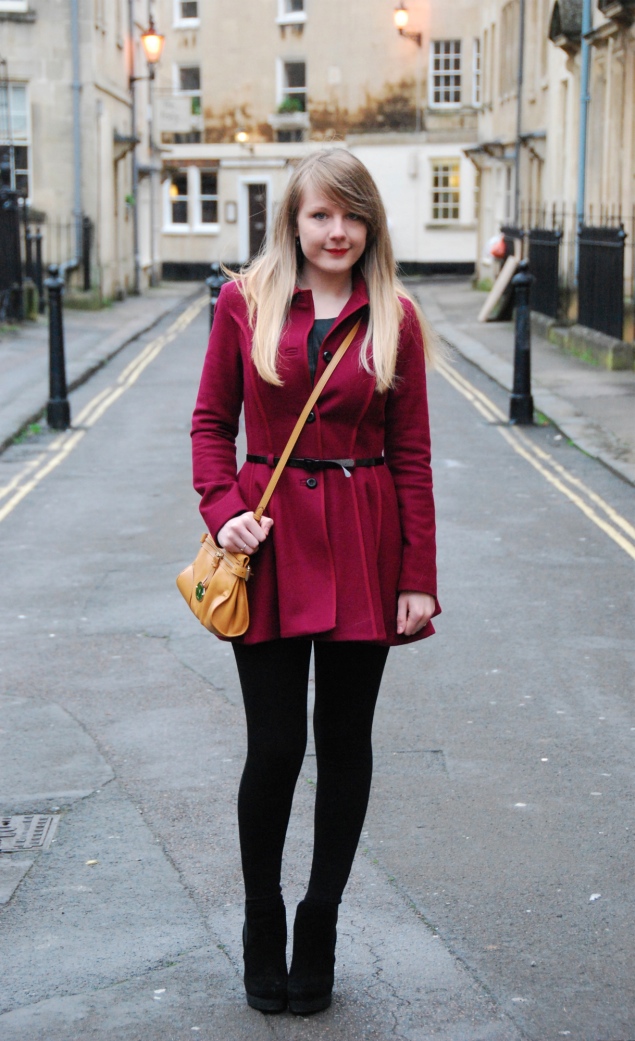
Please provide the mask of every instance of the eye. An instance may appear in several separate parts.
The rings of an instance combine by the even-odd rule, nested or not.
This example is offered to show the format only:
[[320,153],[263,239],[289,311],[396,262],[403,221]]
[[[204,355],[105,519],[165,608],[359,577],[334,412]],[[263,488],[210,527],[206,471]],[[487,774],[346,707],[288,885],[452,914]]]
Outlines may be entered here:
[[312,215],[314,219],[319,220],[326,219],[326,214],[322,211],[318,211]]
[[362,221],[363,219],[360,214],[354,213],[349,213],[347,216],[348,219],[355,221]]

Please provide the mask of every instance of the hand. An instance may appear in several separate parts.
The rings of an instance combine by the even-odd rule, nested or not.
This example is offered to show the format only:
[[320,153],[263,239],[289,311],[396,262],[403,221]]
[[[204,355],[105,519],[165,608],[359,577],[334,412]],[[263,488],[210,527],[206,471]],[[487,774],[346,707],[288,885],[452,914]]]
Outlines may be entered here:
[[400,592],[398,599],[397,624],[397,633],[401,635],[410,636],[421,630],[431,618],[435,609],[435,600],[431,595],[414,592]]
[[217,539],[220,546],[234,553],[254,554],[258,549],[260,544],[266,539],[273,525],[273,519],[263,516],[258,524],[252,512],[246,512],[229,520],[219,531]]

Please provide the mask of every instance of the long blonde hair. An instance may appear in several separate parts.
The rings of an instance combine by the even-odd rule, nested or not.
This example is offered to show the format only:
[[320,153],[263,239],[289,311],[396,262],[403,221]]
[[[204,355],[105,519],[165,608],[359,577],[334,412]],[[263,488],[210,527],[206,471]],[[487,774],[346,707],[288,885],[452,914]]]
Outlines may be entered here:
[[378,391],[383,392],[394,384],[400,324],[403,318],[403,308],[398,296],[411,299],[421,325],[427,362],[433,364],[437,351],[437,339],[416,302],[397,278],[395,261],[384,207],[376,185],[366,167],[344,148],[322,149],[302,160],[294,171],[281,202],[264,250],[237,274],[227,273],[235,278],[247,304],[250,325],[253,331],[252,358],[261,378],[274,385],[283,384],[277,372],[277,356],[279,340],[286,324],[302,258],[300,251],[296,246],[297,218],[305,188],[309,186],[330,201],[360,215],[367,227],[367,244],[358,265],[366,283],[370,307],[370,318],[361,350],[361,363],[368,373],[375,376]]

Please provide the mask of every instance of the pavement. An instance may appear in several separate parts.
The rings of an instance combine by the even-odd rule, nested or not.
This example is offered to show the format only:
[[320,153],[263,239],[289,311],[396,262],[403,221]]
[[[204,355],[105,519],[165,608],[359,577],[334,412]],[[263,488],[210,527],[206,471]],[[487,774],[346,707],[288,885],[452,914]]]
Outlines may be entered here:
[[[507,391],[459,356],[430,382],[442,604],[437,637],[390,654],[374,730],[375,775],[369,813],[340,916],[335,1001],[330,1011],[316,1017],[264,1016],[246,1008],[241,981],[242,900],[235,803],[246,743],[240,693],[230,649],[196,624],[175,589],[175,575],[194,553],[202,529],[190,477],[189,423],[207,338],[206,299],[186,299],[94,373],[70,395],[76,427],[64,435],[32,431],[0,455],[0,740],[0,809],[3,816],[38,813],[54,816],[57,828],[49,847],[0,855],[0,1038],[7,1041],[386,1041],[630,1041],[635,1037],[635,992],[632,973],[635,897],[632,885],[633,612],[635,511],[631,486],[546,424],[519,433],[491,419],[507,402]],[[296,795],[283,868],[289,916],[308,876],[316,762],[310,745]]]
[[[531,341],[532,371],[532,391],[535,409],[547,418],[581,450],[600,461],[629,482],[635,485],[635,371],[608,371],[571,356],[534,332]],[[432,278],[412,285],[430,320],[443,339],[458,353],[510,392],[513,384],[514,327],[512,322],[478,323],[477,318],[485,295],[472,289],[469,281],[450,278]]]
[[[164,283],[138,297],[130,297],[101,310],[91,311],[64,309],[64,330],[67,382],[70,391],[79,386],[128,344],[153,327],[167,314],[204,288],[201,283]],[[0,452],[25,428],[40,419],[48,398],[48,318],[44,316],[17,326],[0,326]]]

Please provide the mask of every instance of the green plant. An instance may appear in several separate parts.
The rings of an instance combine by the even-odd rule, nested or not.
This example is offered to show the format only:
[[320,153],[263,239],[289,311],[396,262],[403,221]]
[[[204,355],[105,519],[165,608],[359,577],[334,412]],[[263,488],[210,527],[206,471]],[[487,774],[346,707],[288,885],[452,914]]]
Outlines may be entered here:
[[13,438],[13,444],[20,444],[25,442],[30,437],[38,436],[42,431],[42,427],[38,422],[29,424]]
[[278,113],[294,113],[303,111],[303,107],[299,98],[291,96],[286,96],[278,107]]

